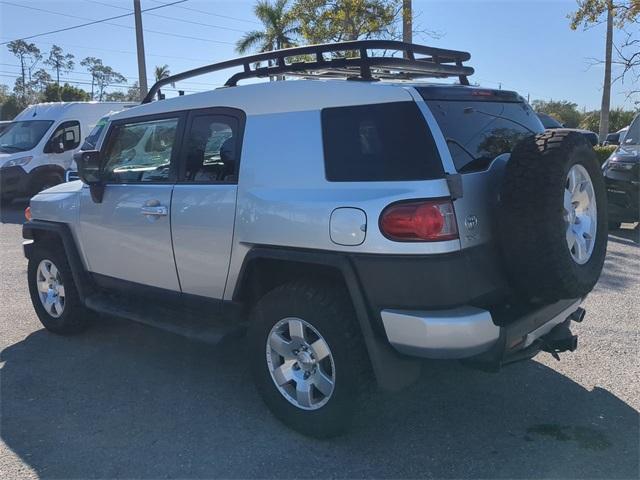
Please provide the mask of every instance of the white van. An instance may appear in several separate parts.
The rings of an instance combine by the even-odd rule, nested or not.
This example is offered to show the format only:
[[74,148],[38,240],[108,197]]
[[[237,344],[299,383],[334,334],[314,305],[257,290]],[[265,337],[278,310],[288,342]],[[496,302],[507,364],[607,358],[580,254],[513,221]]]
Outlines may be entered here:
[[0,135],[0,195],[3,200],[10,200],[17,197],[33,195],[44,189],[64,181],[66,170],[75,169],[73,155],[80,147],[81,141],[93,128],[101,117],[109,113],[137,105],[136,103],[116,102],[58,102],[32,105],[21,112]]

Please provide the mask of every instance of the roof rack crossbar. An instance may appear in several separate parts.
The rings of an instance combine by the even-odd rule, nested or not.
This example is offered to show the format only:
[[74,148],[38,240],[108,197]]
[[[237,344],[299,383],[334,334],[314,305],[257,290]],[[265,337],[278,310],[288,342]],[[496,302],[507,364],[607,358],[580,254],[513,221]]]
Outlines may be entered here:
[[[470,59],[469,53],[389,40],[358,40],[352,41],[290,48],[246,56],[201,67],[170,76],[155,83],[141,103],[149,103],[163,86],[201,75],[235,67],[242,67],[242,71],[235,73],[226,81],[225,86],[235,86],[239,80],[289,74],[308,77],[335,77],[360,78],[365,80],[398,78],[407,79],[426,77],[440,78],[457,76],[461,84],[469,85],[468,76],[473,74],[473,68],[462,64]],[[378,50],[402,52],[404,57],[380,56],[372,55],[368,52]],[[357,57],[346,56],[346,52],[359,52]],[[300,60],[296,57],[311,57],[315,60]],[[333,54],[333,58],[327,59],[324,54]],[[260,66],[266,62],[267,66]],[[288,58],[293,60],[287,63]]]

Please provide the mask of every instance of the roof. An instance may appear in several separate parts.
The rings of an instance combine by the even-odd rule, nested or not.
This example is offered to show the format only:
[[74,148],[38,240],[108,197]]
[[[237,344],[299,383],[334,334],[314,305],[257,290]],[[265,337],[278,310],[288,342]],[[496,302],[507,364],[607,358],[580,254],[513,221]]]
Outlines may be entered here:
[[56,120],[73,116],[84,116],[88,115],[92,116],[102,116],[110,111],[116,110],[120,110],[128,106],[138,105],[133,102],[93,102],[52,102],[30,105],[17,115],[14,120]]
[[412,84],[394,84],[383,82],[348,81],[340,80],[310,80],[303,79],[299,80],[260,83],[233,87],[225,87],[210,91],[171,98],[141,105],[115,114],[112,120],[177,111],[216,107],[236,108],[244,111],[247,116],[267,114],[318,110],[323,108],[374,103],[385,103],[412,100],[412,96],[404,87]]

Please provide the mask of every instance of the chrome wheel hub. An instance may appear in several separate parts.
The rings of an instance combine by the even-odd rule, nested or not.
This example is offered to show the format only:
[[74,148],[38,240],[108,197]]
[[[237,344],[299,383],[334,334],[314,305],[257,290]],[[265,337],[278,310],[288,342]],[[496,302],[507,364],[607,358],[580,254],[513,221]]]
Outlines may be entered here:
[[43,259],[38,266],[36,274],[36,279],[38,295],[43,307],[50,316],[57,318],[61,316],[64,310],[65,304],[65,289],[58,269],[52,261],[47,259]]
[[566,226],[566,241],[573,260],[579,264],[585,264],[590,258],[593,252],[597,228],[597,208],[593,184],[587,171],[582,165],[576,164],[568,172],[565,186],[563,207]]
[[333,393],[335,386],[335,367],[333,357],[327,343],[317,330],[307,322],[299,318],[292,317],[281,320],[274,325],[267,338],[266,353],[267,364],[271,377],[279,392],[292,404],[299,408],[306,410],[315,410],[326,404]]

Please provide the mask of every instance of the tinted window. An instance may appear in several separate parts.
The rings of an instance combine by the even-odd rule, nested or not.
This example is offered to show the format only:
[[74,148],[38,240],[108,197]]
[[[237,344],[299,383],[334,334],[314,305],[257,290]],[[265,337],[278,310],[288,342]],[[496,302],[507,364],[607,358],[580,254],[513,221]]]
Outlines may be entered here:
[[563,128],[563,125],[558,121],[554,118],[546,114],[542,113],[537,113],[537,115],[541,121],[541,122],[545,128],[546,129]]
[[485,169],[496,157],[504,153],[510,153],[517,142],[528,136],[542,131],[542,126],[536,115],[526,103],[475,101],[451,101],[431,100],[427,102],[444,135],[457,170],[461,172],[473,171]]
[[96,146],[100,136],[108,122],[109,118],[110,117],[106,116],[100,119],[96,124],[89,134],[85,139],[82,145],[81,150],[93,150]]
[[8,153],[31,150],[37,145],[53,123],[53,121],[45,120],[35,120],[31,121],[19,121],[11,122],[0,135],[0,151],[4,153]]
[[237,178],[237,122],[235,118],[221,115],[200,115],[194,117],[185,138],[184,171],[184,181],[209,183],[214,182],[235,182]]
[[[78,121],[68,121],[62,123],[56,128],[49,141],[50,145],[58,144],[59,143],[63,145],[65,151],[74,150],[80,145],[80,125]],[[47,148],[48,152],[52,151],[50,146]]]
[[636,145],[640,144],[640,115],[634,119],[628,130],[624,136],[624,140],[623,141],[624,145]]
[[145,182],[169,182],[170,165],[176,134],[179,119],[164,119],[155,121],[118,125],[114,127],[105,156],[105,179],[110,182],[122,183]]
[[444,172],[434,140],[418,107],[412,102],[393,103],[348,107],[330,108],[322,110],[322,123],[326,178],[330,181],[376,181],[423,180],[443,177]]

